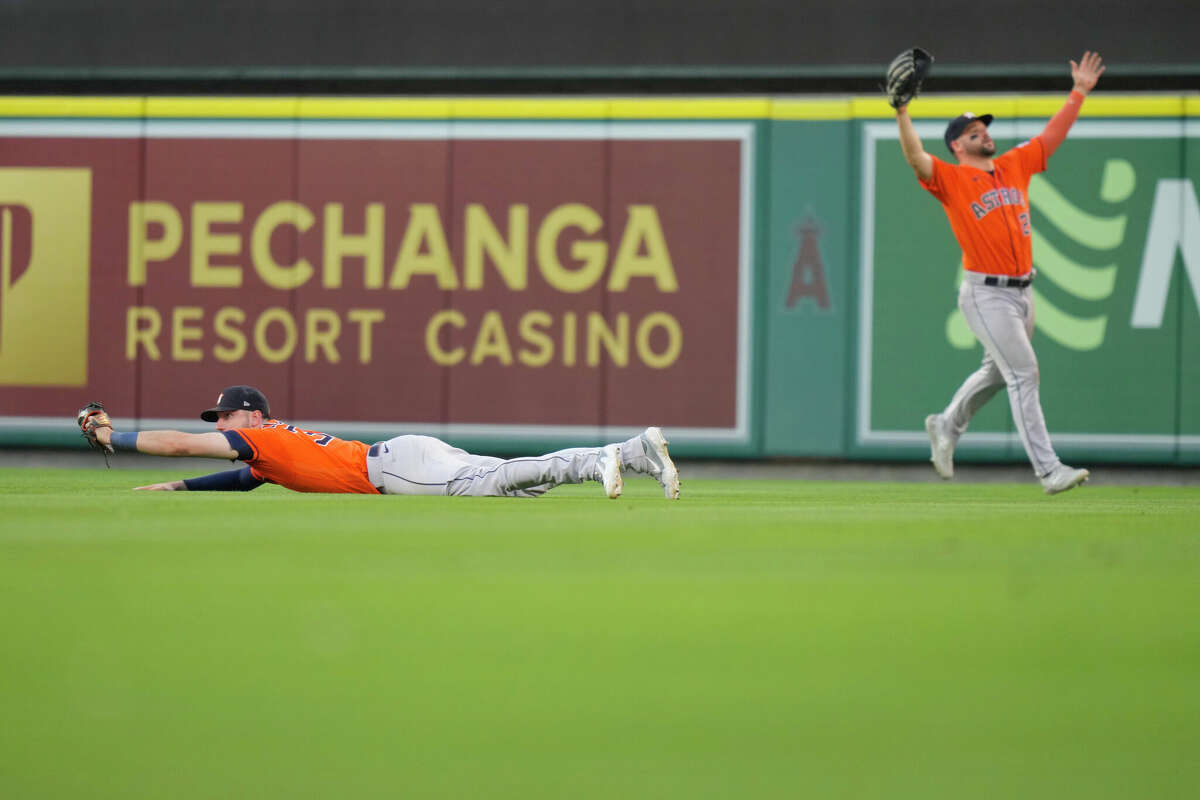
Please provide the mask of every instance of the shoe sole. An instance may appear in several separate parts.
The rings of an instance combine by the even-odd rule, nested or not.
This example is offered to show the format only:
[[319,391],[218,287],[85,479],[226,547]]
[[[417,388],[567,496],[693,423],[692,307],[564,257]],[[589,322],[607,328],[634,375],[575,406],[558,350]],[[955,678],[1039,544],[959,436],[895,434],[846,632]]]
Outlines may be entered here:
[[664,490],[664,496],[668,499],[678,500],[680,495],[680,483],[677,469],[669,455],[668,442],[660,428],[653,427],[646,430],[645,437],[654,448],[653,458],[658,461],[661,469],[658,479]]
[[621,461],[619,448],[614,446],[610,454],[606,453],[603,457],[602,468],[602,483],[609,499],[616,499],[621,496],[623,489],[623,480],[620,468]]
[[936,473],[944,480],[950,480],[953,476],[953,466],[952,462],[947,472],[940,468],[933,454],[937,446],[936,441],[937,437],[935,426],[937,415],[931,414],[926,417],[925,422],[925,427],[930,439],[931,447],[931,455],[930,462],[932,463]]
[[1087,482],[1090,477],[1090,471],[1083,469],[1082,475],[1064,487],[1056,489],[1044,488],[1045,494],[1052,495],[1064,492],[1082,485]]

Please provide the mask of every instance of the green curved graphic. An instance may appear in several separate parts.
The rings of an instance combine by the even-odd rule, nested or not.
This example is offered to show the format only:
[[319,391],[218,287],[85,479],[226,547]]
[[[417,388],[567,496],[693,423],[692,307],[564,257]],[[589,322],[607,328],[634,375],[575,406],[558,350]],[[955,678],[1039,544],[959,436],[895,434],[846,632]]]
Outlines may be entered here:
[[[1039,219],[1044,219],[1079,247],[1097,255],[1096,261],[1102,260],[1102,253],[1117,248],[1124,239],[1128,215],[1120,213],[1109,216],[1096,215],[1083,210],[1066,198],[1043,175],[1034,176],[1029,187],[1029,204],[1038,211]],[[1048,279],[1067,294],[1084,301],[1103,301],[1111,297],[1115,288],[1118,266],[1111,262],[1098,267],[1088,266],[1076,262],[1054,247],[1035,227],[1032,232],[1034,261],[1040,279]],[[1108,315],[1076,316],[1054,305],[1035,289],[1034,296],[1038,329],[1059,345],[1077,351],[1095,350],[1103,344]],[[1107,203],[1120,203],[1130,199],[1136,186],[1136,172],[1129,160],[1109,159],[1105,163],[1100,185],[1100,198]],[[957,349],[969,349],[976,343],[957,308],[947,317],[945,329],[947,341]]]
[[[1120,245],[1124,238],[1127,216],[1100,217],[1079,209],[1062,195],[1042,175],[1036,175],[1030,183],[1029,192],[1029,204],[1073,240],[1099,250],[1110,250]],[[1125,187],[1115,186],[1114,192]],[[1106,165],[1106,176],[1110,172]]]
[[1037,330],[1064,347],[1079,351],[1087,351],[1099,348],[1103,343],[1107,320],[1107,315],[1088,318],[1076,317],[1063,311],[1051,303],[1040,293],[1033,289]]
[[1048,242],[1035,228],[1032,232],[1033,248],[1039,278],[1048,278],[1061,288],[1081,299],[1092,300],[1103,300],[1112,295],[1117,275],[1117,264],[1111,264],[1100,267],[1087,267],[1070,260]]
[[1131,196],[1136,185],[1136,173],[1131,163],[1123,159],[1110,159],[1106,162],[1102,179],[1101,199],[1109,203],[1117,203],[1125,201]]

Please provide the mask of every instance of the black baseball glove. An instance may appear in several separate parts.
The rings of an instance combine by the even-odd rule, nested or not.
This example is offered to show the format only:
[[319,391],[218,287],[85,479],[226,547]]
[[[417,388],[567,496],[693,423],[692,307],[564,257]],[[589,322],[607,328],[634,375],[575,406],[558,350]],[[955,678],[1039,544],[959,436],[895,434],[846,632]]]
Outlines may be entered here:
[[78,411],[77,422],[84,437],[92,447],[101,450],[106,456],[114,453],[114,450],[110,444],[101,443],[97,437],[96,429],[106,427],[112,430],[112,423],[102,403],[92,402]]
[[934,60],[933,55],[918,47],[913,47],[902,52],[889,64],[883,89],[891,106],[896,109],[908,103],[917,96]]

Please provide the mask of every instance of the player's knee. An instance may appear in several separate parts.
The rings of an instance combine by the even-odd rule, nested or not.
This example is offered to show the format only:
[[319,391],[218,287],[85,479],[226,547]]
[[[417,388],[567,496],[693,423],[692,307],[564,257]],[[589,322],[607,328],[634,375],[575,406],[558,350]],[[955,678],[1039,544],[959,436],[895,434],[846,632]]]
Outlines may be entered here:
[[1033,364],[1014,368],[1013,372],[1014,382],[1030,385],[1039,385],[1040,381],[1040,373],[1037,363]]

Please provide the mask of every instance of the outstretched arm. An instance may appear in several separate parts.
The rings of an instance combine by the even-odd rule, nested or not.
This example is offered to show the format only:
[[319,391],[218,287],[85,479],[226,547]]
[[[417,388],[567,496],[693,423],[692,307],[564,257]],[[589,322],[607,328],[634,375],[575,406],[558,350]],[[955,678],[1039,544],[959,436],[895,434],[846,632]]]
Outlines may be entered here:
[[1070,128],[1078,116],[1084,98],[1095,86],[1100,76],[1105,70],[1099,54],[1089,51],[1084,54],[1079,63],[1070,60],[1072,78],[1074,82],[1072,91],[1065,104],[1048,123],[1042,134],[1047,159],[1065,139]]
[[135,490],[183,491],[251,491],[265,482],[255,477],[249,466],[239,469],[231,470],[200,477],[136,487]]
[[906,160],[920,179],[929,180],[933,174],[933,164],[932,157],[924,151],[922,144],[907,110],[907,104],[897,109],[897,118],[900,143]]
[[184,456],[203,457],[230,460],[236,459],[239,455],[231,446],[223,433],[217,432],[194,434],[166,430],[131,433],[115,433],[110,427],[96,428],[96,436],[101,444],[111,444],[118,449],[131,450],[153,455],[166,456]]

